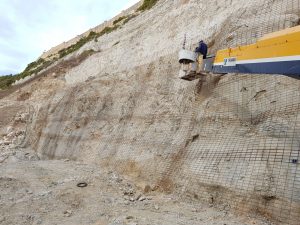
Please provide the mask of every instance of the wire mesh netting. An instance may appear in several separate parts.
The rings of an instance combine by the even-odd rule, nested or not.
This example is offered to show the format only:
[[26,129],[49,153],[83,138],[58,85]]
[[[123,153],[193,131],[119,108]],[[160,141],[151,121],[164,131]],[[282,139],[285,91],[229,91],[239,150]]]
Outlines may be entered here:
[[230,16],[222,31],[222,36],[218,42],[214,47],[215,51],[222,48],[235,47],[239,46],[253,43],[266,34],[292,27],[297,26],[299,22],[300,9],[298,0],[262,0],[258,1],[250,1],[242,6],[242,10],[240,10],[239,15],[233,14],[235,15]]
[[[242,212],[254,210],[280,224],[299,224],[300,182],[299,162],[300,146],[300,91],[300,85],[298,81],[293,85],[291,80],[287,81],[284,77],[269,77],[249,75],[228,78],[220,82],[211,94],[212,99],[204,101],[205,109],[199,114],[197,104],[191,114],[189,127],[182,136],[187,141],[178,148],[176,154],[171,154],[168,158],[165,173],[162,178],[163,182],[169,179],[175,180],[196,193],[202,193],[198,196],[209,201],[223,204],[227,203]],[[209,80],[202,88],[212,89],[215,84],[215,80]]]
[[[283,76],[261,75],[228,75],[224,77],[209,76],[204,83],[199,82],[196,88],[186,87],[176,91],[177,82],[173,82],[173,87],[165,83],[166,93],[153,93],[153,86],[142,86],[143,91],[136,90],[132,96],[132,100],[122,106],[125,113],[122,120],[118,124],[118,116],[105,118],[115,125],[107,136],[103,136],[99,145],[101,158],[107,163],[126,174],[145,180],[149,180],[151,187],[167,192],[177,191],[181,194],[190,193],[197,198],[215,205],[222,205],[242,213],[256,213],[272,221],[266,224],[289,224],[298,225],[300,216],[300,173],[299,169],[300,155],[300,81]],[[154,94],[163,106],[147,106],[147,97]],[[163,98],[168,98],[166,106],[163,102]],[[164,72],[169,75],[167,68]]]
[[[120,160],[118,164],[114,164],[115,169],[119,167],[126,173],[135,169],[137,161],[141,165],[148,179],[159,177],[156,181],[157,187],[168,192],[178,188],[191,193],[196,197],[214,204],[225,205],[240,212],[255,212],[270,220],[269,224],[300,224],[300,173],[299,169],[300,151],[300,82],[283,76],[269,75],[250,75],[229,75],[225,78],[210,76],[204,83],[199,82],[196,88],[195,95],[191,95],[190,87],[182,90],[184,98],[174,100],[173,111],[160,114],[143,114],[144,110],[141,105],[130,117],[131,127],[122,128],[119,138],[120,142],[105,147],[107,154]],[[299,0],[266,0],[246,3],[239,15],[231,16],[222,29],[220,40],[212,46],[214,51],[224,48],[231,47],[253,43],[266,34],[299,25]],[[138,123],[133,122],[137,115],[147,122],[148,127],[146,132]],[[166,91],[169,95],[176,87],[166,87]],[[151,132],[156,133],[151,140],[147,138]],[[167,123],[173,124],[172,129],[168,129]],[[123,164],[126,159],[134,164]],[[143,94],[147,95],[147,89],[145,85]],[[108,143],[116,143],[112,137]],[[132,149],[128,154],[127,148]],[[146,98],[139,96],[140,100]],[[160,73],[172,73],[166,71]],[[194,101],[188,101],[191,97]],[[149,95],[153,94],[150,90]]]

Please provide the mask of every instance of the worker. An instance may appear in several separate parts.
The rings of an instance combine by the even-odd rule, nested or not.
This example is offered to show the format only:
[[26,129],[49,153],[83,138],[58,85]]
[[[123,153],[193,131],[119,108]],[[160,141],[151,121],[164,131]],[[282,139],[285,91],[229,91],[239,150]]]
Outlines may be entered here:
[[197,71],[199,72],[203,71],[204,67],[204,61],[202,60],[206,59],[207,55],[208,48],[206,44],[205,44],[203,40],[202,39],[199,43],[199,47],[196,48],[195,51],[197,54],[197,63],[198,61]]
[[208,50],[208,47],[206,43],[202,40],[199,42],[199,47],[196,48],[195,52],[199,54],[203,55],[203,59],[206,59]]

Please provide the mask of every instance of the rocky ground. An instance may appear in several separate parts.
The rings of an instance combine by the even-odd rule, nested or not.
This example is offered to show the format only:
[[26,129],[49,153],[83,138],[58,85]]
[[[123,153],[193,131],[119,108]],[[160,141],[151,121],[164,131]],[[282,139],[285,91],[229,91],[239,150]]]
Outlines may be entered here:
[[[97,225],[104,225],[129,224],[133,225],[162,224],[168,225],[181,224],[225,225],[260,224],[269,224],[271,223],[258,221],[257,217],[242,216],[238,217],[229,212],[226,208],[216,208],[212,205],[198,203],[191,197],[187,195],[166,195],[156,191],[152,191],[150,185],[143,189],[136,186],[129,180],[112,171],[106,171],[96,165],[89,165],[79,162],[65,160],[57,161],[42,161],[28,157],[21,160],[16,158],[12,161],[0,163],[0,225],[25,225],[29,224],[62,225],[88,224]],[[85,187],[76,186],[82,182],[88,185]]]

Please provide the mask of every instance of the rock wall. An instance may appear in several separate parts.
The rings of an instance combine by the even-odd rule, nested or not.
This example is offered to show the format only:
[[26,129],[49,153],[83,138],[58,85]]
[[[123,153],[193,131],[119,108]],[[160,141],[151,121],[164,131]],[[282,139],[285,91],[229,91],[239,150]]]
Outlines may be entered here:
[[182,44],[184,34],[188,33],[188,45],[192,48],[200,38],[212,43],[218,43],[227,32],[223,29],[229,26],[237,30],[236,24],[228,23],[234,17],[244,20],[254,18],[256,14],[245,14],[245,11],[260,10],[261,1],[246,1],[242,5],[240,0],[204,1],[192,0],[174,1],[160,0],[156,6],[131,20],[121,28],[99,38],[98,42],[91,42],[82,47],[75,55],[89,49],[100,51],[61,77],[57,87],[54,82],[51,86],[53,91],[40,97],[42,89],[51,78],[40,81],[38,91],[34,90],[31,100],[34,107],[34,113],[26,130],[27,147],[33,149],[44,159],[66,158],[98,164],[102,167],[115,169],[134,178],[141,184],[149,184],[154,189],[165,191],[190,192],[194,197],[242,211],[254,210],[280,224],[297,224],[300,207],[299,149],[300,125],[300,84],[298,80],[282,76],[260,75],[242,75],[234,74],[223,76],[209,75],[204,82],[186,82],[177,78],[179,67],[177,60],[177,53]]

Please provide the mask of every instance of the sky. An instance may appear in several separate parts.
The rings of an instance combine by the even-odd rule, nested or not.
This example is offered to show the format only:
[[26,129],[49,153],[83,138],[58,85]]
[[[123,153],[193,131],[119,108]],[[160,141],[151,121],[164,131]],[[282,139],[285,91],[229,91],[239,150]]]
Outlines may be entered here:
[[0,0],[0,75],[15,74],[23,71],[28,64],[34,61],[45,51],[86,31],[115,16],[123,10],[128,8],[140,0]]

